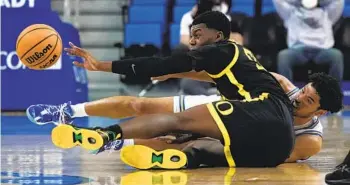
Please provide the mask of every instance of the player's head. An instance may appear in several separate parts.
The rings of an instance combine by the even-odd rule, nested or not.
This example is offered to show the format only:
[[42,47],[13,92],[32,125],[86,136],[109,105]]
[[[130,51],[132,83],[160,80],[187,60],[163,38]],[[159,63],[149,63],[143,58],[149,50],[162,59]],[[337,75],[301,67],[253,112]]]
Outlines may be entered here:
[[303,87],[293,102],[293,106],[296,107],[295,116],[302,117],[319,116],[324,114],[328,111],[332,113],[340,111],[342,109],[343,105],[342,106],[343,96],[342,91],[339,82],[334,78],[330,76],[323,73],[316,73],[311,75],[309,79],[309,83]]
[[230,22],[226,16],[222,13],[217,11],[209,11],[202,14],[195,18],[192,24],[191,29],[191,34],[189,42],[190,46],[190,49],[194,49],[204,45],[212,44],[213,43],[224,40],[228,40],[230,35]]

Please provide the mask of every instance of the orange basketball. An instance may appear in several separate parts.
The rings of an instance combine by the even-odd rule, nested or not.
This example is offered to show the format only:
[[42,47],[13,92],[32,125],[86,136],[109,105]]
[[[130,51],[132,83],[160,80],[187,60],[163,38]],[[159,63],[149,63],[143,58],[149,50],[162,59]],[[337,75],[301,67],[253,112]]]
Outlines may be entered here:
[[16,51],[19,58],[22,63],[26,66],[31,69],[40,70],[45,69],[50,67],[56,63],[60,57],[62,52],[62,41],[60,36],[55,29],[47,25],[43,24],[34,24],[24,29],[18,37],[16,45]]

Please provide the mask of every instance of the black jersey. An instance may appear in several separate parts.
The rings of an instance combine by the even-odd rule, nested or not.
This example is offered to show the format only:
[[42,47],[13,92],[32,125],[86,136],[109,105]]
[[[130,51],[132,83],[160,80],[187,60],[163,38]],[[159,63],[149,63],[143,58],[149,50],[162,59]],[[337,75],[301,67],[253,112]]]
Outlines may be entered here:
[[189,55],[193,57],[195,61],[195,70],[200,71],[205,70],[208,74],[215,82],[219,91],[225,99],[238,100],[246,100],[248,101],[261,98],[266,93],[278,98],[285,102],[289,102],[289,99],[278,82],[257,60],[253,53],[249,50],[233,42],[226,41],[202,47],[196,50],[190,51]]

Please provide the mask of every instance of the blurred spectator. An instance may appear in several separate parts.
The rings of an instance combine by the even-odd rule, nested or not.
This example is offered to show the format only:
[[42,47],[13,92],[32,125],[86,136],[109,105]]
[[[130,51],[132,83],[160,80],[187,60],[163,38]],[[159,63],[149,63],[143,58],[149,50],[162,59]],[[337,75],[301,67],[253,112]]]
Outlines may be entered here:
[[344,5],[344,0],[277,0],[273,0],[278,13],[283,20],[288,34],[287,38],[288,48],[279,52],[277,60],[277,69],[279,74],[286,76],[289,80],[293,80],[292,73],[293,66],[303,65],[311,61],[318,65],[329,65],[329,74],[339,80],[342,80],[343,74],[343,55],[340,50],[333,48],[334,44],[333,30],[332,27],[337,21],[341,17]]
[[[219,11],[227,15],[228,19],[231,20],[231,18],[229,14],[230,12],[231,0],[197,0],[197,1],[196,5],[192,8],[192,10],[184,14],[181,20],[180,27],[180,43],[183,45],[188,46],[189,44],[190,32],[190,27],[194,18],[202,13],[206,12],[207,11]],[[231,39],[234,39],[237,43],[242,43],[242,38],[243,38],[239,33],[235,32],[231,34]]]

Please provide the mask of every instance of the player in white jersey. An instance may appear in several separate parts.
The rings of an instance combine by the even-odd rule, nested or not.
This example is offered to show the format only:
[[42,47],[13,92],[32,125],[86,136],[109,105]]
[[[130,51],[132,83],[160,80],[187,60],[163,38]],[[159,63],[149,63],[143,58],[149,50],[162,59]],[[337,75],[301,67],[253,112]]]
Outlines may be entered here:
[[[39,124],[45,124],[51,122],[57,122],[63,119],[65,123],[70,123],[75,117],[96,116],[114,118],[122,118],[135,116],[144,114],[180,112],[195,106],[219,100],[221,96],[183,96],[156,98],[144,98],[125,96],[112,97],[90,102],[74,105],[68,103],[57,106],[45,105],[36,105],[30,106],[27,110],[28,118],[33,122]],[[310,90],[299,89],[283,76],[273,73],[275,77],[280,83],[284,90],[289,96],[300,116],[294,116],[294,121],[296,137],[294,150],[286,162],[294,162],[305,159],[316,154],[320,151],[322,144],[322,126],[317,117],[326,112],[313,111],[320,105],[310,104],[307,106],[297,106],[302,103],[299,101],[301,96],[310,96]],[[174,140],[166,138],[166,142],[158,139],[149,139],[145,140],[135,139],[128,139],[121,142],[117,142],[118,146],[112,148],[119,149],[122,147],[135,144],[148,146],[156,150],[162,150],[166,148],[173,148],[183,150],[188,156],[188,161],[192,164],[187,167],[195,167],[201,164],[217,166],[225,166],[227,163],[223,153],[223,147],[220,141],[209,138],[192,137],[192,135],[182,135]],[[212,157],[217,158],[213,164],[209,163],[213,160],[206,160]]]

